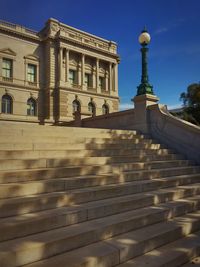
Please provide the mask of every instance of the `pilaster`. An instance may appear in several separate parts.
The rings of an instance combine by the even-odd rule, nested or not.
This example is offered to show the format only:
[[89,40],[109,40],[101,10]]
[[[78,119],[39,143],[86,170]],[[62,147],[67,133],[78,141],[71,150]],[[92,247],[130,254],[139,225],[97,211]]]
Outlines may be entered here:
[[65,73],[66,71],[65,76],[67,84],[69,83],[69,51],[67,48],[66,52],[66,56],[65,67]]
[[112,87],[113,83],[112,80],[113,82],[112,75],[112,64],[113,63],[109,62],[109,89],[111,93],[112,91]]
[[92,72],[92,88],[95,88],[96,86],[96,67],[93,67]]
[[81,81],[82,89],[85,90],[87,89],[85,83],[85,56],[86,55],[82,54],[81,63]]
[[115,94],[118,95],[118,64],[117,62],[114,66],[114,86],[113,91],[115,91]]
[[96,58],[96,87],[97,93],[99,93],[100,95],[101,91],[99,87],[99,60],[100,59]]
[[78,79],[77,83],[80,88],[82,85],[82,68],[80,63],[79,62],[77,70],[78,72]]
[[64,76],[63,60],[63,49],[61,46],[59,49],[59,58],[58,62],[59,66],[59,86],[63,86],[64,84],[65,79]]
[[109,91],[109,82],[108,75],[108,71],[106,71],[105,74],[105,91]]

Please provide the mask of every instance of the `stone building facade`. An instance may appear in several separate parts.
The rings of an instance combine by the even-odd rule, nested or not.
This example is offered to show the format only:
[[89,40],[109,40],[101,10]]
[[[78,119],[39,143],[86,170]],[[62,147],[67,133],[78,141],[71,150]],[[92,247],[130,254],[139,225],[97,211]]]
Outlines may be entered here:
[[109,41],[66,25],[54,19],[49,19],[46,23],[44,28],[39,32],[32,31],[24,27],[3,21],[0,22],[0,119],[7,120],[26,121],[47,123],[58,122],[64,122],[73,120],[75,114],[79,114],[81,118],[119,111],[118,110],[119,99],[118,94],[118,69],[119,57],[117,53],[117,46],[115,42]]

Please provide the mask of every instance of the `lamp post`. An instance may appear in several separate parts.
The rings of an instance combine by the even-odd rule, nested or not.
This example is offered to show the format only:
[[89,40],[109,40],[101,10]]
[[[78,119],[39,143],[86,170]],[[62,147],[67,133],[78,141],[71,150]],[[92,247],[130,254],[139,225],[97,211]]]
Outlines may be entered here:
[[134,106],[134,128],[142,132],[143,133],[149,134],[151,132],[150,129],[150,106],[157,104],[158,100],[159,100],[157,96],[155,95],[154,94],[153,90],[153,86],[149,84],[148,75],[147,60],[147,56],[148,48],[147,46],[150,41],[151,38],[145,27],[145,29],[142,32],[139,37],[139,42],[142,46],[141,50],[142,56],[142,72],[141,83],[137,88],[137,95],[133,98]]
[[151,39],[150,35],[149,34],[146,29],[147,28],[144,28],[139,37],[139,43],[140,43],[142,47],[140,51],[141,51],[142,55],[142,72],[141,83],[137,88],[137,96],[141,95],[148,94],[154,95],[153,90],[153,86],[149,84],[148,75],[148,71],[147,54],[148,50],[147,46],[149,43]]

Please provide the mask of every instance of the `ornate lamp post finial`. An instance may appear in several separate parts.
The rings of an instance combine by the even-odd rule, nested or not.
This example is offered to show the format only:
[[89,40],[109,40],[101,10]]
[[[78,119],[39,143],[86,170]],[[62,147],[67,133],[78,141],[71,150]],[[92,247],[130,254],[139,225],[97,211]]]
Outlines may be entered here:
[[147,47],[151,39],[151,38],[145,26],[144,29],[141,33],[139,37],[139,43],[141,44],[142,48],[141,47],[142,59],[142,71],[141,84],[138,86],[137,95],[149,94],[154,95],[153,90],[153,86],[149,84],[148,75],[148,70],[147,57],[147,53],[149,49]]

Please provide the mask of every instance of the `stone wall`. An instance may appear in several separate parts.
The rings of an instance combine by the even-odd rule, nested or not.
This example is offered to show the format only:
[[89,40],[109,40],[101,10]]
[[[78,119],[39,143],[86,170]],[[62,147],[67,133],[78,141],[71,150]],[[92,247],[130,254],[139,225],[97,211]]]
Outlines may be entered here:
[[[156,104],[148,106],[146,111],[147,117],[146,130],[145,134],[150,134],[154,138],[158,140],[162,143],[173,149],[179,153],[183,154],[187,158],[192,160],[199,164],[200,164],[200,127],[199,127],[175,117],[168,112],[167,107],[163,105]],[[123,129],[135,129],[143,133],[144,125],[139,123],[138,125],[135,113],[136,113],[134,109],[132,109],[102,116],[98,116],[94,118],[89,118],[85,119],[70,125],[94,128]]]
[[169,113],[166,106],[162,105],[154,105],[148,107],[149,113],[149,131],[152,136],[157,139],[161,142],[167,145],[178,152],[184,155],[189,159],[193,160],[200,165],[200,127],[194,125],[188,122],[175,117]]
[[99,128],[118,129],[134,129],[134,122],[135,118],[134,113],[134,109],[132,109],[130,110],[115,112],[110,114],[98,116],[94,118],[87,118],[82,120],[82,127]]

